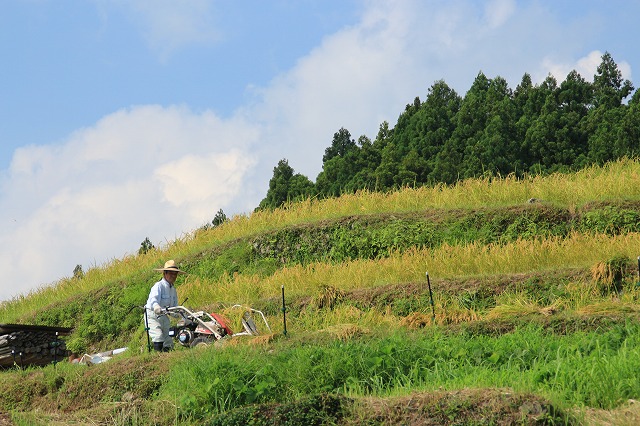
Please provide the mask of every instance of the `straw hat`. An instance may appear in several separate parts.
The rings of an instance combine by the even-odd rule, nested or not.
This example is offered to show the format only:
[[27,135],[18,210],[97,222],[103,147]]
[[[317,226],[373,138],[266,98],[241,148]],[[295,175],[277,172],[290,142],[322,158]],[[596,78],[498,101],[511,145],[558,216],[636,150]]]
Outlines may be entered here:
[[175,265],[175,261],[173,260],[169,260],[165,263],[163,268],[157,268],[153,270],[160,271],[168,271],[172,272],[185,273],[185,272],[181,270]]

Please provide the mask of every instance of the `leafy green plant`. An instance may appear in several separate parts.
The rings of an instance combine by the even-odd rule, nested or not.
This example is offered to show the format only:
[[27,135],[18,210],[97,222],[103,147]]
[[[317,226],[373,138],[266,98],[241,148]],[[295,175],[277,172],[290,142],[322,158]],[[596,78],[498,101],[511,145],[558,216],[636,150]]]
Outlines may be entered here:
[[602,233],[610,235],[616,235],[621,233],[636,232],[640,232],[640,212],[627,208],[611,205],[585,212],[579,224],[580,229],[586,232],[593,232]]

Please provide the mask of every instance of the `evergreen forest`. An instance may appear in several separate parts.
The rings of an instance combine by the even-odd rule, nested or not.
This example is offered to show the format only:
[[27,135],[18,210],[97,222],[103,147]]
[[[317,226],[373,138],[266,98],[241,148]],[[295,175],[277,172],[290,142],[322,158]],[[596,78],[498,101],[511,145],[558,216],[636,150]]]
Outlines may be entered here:
[[533,84],[530,74],[526,73],[513,91],[502,77],[489,78],[480,71],[463,98],[442,79],[431,85],[424,101],[417,97],[405,108],[392,129],[386,121],[380,124],[378,133],[373,140],[363,134],[355,141],[348,129],[340,128],[334,135],[322,158],[322,170],[313,182],[307,177],[296,172],[286,159],[280,160],[274,169],[267,194],[256,209],[275,208],[289,202],[312,198],[334,197],[364,189],[371,191],[387,191],[401,188],[452,184],[468,178],[504,176],[546,175],[556,172],[572,172],[590,165],[602,165],[607,162],[625,157],[637,157],[640,147],[640,95],[629,80],[625,80],[611,54],[605,52],[591,83],[574,70],[560,84],[551,74],[540,84]]

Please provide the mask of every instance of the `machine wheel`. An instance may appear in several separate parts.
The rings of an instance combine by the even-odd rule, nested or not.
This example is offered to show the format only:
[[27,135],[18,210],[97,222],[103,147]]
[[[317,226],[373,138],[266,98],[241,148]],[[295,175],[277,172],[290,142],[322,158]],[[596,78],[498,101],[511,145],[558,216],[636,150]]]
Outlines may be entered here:
[[213,339],[205,337],[197,337],[190,343],[190,347],[192,348],[199,347],[206,347],[213,343],[214,341]]

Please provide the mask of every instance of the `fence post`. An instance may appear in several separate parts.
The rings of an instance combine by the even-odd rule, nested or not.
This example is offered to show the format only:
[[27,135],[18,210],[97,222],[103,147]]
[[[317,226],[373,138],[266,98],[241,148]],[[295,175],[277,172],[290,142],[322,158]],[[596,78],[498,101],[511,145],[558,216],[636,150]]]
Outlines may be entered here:
[[430,273],[426,272],[426,276],[428,285],[428,289],[429,293],[431,307],[432,309],[432,318],[434,325],[435,323],[435,311],[433,297],[430,282],[429,274]]
[[284,330],[283,334],[286,336],[287,335],[286,318],[286,311],[285,298],[284,285],[281,286],[282,296],[282,306],[283,318]]

